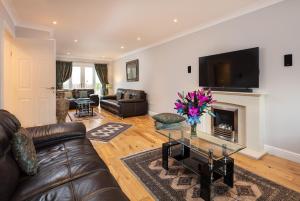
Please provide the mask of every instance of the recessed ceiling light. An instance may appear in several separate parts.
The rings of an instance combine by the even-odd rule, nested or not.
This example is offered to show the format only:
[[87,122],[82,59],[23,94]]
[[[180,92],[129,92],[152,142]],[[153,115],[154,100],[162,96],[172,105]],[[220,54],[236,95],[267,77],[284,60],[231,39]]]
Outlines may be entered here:
[[177,23],[178,21],[178,19],[176,18],[172,20],[174,21],[172,22]]
[[57,24],[57,21],[55,21],[51,22],[55,25]]
[[123,49],[126,47],[122,46],[119,48]]
[[141,37],[137,37],[137,40],[140,41],[141,39]]
[[67,51],[67,55],[70,55],[72,53],[68,52]]
[[76,39],[73,41],[76,43],[79,41]]

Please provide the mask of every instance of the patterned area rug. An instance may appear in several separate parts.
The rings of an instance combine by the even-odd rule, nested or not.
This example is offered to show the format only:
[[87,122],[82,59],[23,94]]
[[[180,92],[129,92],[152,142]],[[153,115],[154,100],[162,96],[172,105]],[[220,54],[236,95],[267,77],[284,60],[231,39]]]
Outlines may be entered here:
[[[153,150],[141,153],[124,158],[123,161],[146,187],[153,196],[158,200],[165,201],[169,200],[176,201],[200,201],[204,200],[200,196],[200,186],[197,175],[184,168],[180,163],[172,159],[169,159],[169,170],[167,171],[162,168],[161,154],[162,150],[160,149]],[[212,197],[214,201],[300,201],[300,194],[254,174],[239,167],[235,166],[234,187],[230,188],[223,184],[221,179],[214,183],[212,189]]]
[[102,119],[102,117],[98,112],[94,111],[93,116],[88,116],[78,117],[76,114],[75,110],[72,110],[68,112],[68,115],[72,122],[73,121],[77,121],[79,122],[84,120],[97,119]]
[[131,125],[127,124],[120,123],[116,123],[110,122],[112,123],[107,123],[100,126],[87,132],[87,137],[92,140],[97,140],[105,142],[107,142],[115,137],[124,131],[131,127]]

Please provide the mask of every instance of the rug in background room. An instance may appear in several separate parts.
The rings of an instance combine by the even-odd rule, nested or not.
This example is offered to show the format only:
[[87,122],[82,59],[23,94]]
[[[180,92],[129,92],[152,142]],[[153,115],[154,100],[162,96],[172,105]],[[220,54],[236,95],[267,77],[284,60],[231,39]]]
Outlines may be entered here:
[[95,140],[104,141],[102,142],[107,142],[115,137],[126,130],[132,126],[128,124],[111,122],[102,125],[87,132],[87,135],[88,139]]
[[[197,175],[185,168],[178,162],[170,158],[169,161],[169,170],[167,171],[162,168],[161,154],[162,152],[161,148],[129,156],[122,159],[127,166],[144,185],[154,197],[158,200],[187,201],[200,201],[204,200],[200,196],[200,186]],[[261,177],[239,167],[235,166],[234,187],[231,188],[222,183],[222,179],[214,183],[212,187],[212,200],[217,201],[300,201],[300,194]]]
[[93,112],[93,116],[85,116],[79,117],[76,115],[76,111],[74,110],[75,111],[70,111],[69,110],[68,115],[71,120],[71,121],[75,121],[79,122],[84,120],[97,119],[103,119],[103,118],[99,113],[95,111]]

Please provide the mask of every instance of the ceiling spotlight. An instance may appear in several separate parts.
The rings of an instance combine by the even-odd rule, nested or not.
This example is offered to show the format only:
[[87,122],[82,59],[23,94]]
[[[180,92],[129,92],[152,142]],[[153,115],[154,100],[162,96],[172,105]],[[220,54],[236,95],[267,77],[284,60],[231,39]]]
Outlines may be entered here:
[[122,49],[124,49],[124,46],[119,47]]
[[76,43],[79,41],[76,39],[73,41]]
[[69,52],[67,52],[67,55],[71,55],[71,53]]
[[141,39],[141,37],[137,37],[137,40],[140,41]]
[[174,20],[173,18],[173,22],[176,23],[178,22],[178,19],[175,18]]
[[57,23],[57,21],[53,21],[52,24],[56,25]]

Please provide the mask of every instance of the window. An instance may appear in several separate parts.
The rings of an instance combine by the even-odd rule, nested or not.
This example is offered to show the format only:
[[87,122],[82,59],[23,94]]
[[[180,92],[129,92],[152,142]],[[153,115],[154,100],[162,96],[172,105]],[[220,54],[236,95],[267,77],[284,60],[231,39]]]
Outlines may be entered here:
[[96,94],[100,94],[101,84],[94,67],[94,64],[80,63],[73,63],[72,73],[72,77],[70,79],[63,83],[63,88],[66,89],[94,89]]
[[91,67],[86,67],[84,68],[85,72],[85,77],[84,75],[85,83],[85,88],[92,88],[94,87],[94,83],[93,68]]
[[78,88],[85,88],[83,87],[82,87],[81,76],[81,67],[73,67],[72,71],[72,75],[71,79],[72,83],[72,87],[73,89],[76,88],[76,89]]

